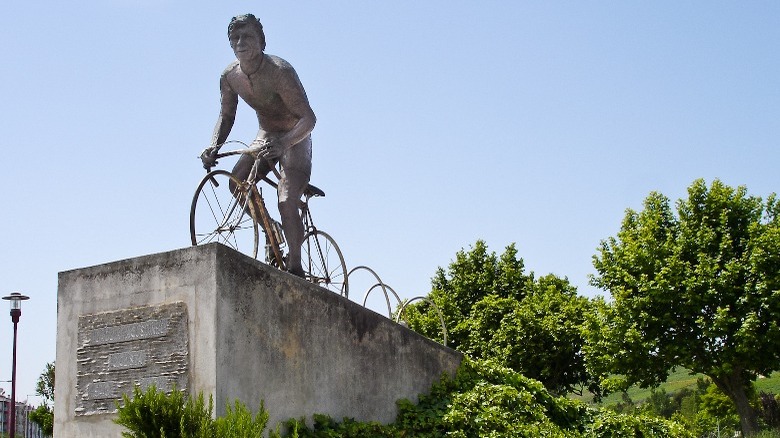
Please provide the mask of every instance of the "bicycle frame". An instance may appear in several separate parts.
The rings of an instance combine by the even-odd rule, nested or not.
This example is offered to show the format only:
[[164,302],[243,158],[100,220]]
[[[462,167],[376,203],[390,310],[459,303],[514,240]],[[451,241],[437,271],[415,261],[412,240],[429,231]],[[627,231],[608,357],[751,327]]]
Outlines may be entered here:
[[[266,261],[270,264],[275,263],[280,270],[287,270],[286,261],[282,253],[281,247],[283,243],[282,238],[275,225],[276,221],[271,218],[264,201],[262,190],[257,187],[257,183],[251,182],[256,180],[260,161],[265,159],[257,155],[247,178],[242,183],[242,187],[235,191],[249,193],[247,200],[255,199],[255,202],[249,202],[242,207],[246,208],[248,206],[250,215],[260,224],[266,237]],[[217,159],[235,155],[249,154],[254,156],[257,151],[239,140],[233,140],[225,143],[236,142],[247,147],[242,150],[234,150],[216,154]],[[264,175],[261,179],[275,188],[279,185]],[[303,222],[306,230],[311,217],[307,206],[306,210],[308,218]],[[270,166],[278,180],[281,176],[275,166]],[[273,256],[273,260],[269,260],[268,248]]]

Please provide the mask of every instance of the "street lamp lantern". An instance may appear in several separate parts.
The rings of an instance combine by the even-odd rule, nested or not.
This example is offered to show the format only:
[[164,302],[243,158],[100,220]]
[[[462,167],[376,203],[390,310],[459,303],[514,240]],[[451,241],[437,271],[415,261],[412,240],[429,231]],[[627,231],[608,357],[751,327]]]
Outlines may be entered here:
[[9,295],[1,298],[4,300],[10,300],[10,313],[14,327],[13,342],[12,377],[11,381],[12,385],[11,398],[9,434],[9,438],[15,438],[16,408],[15,388],[16,380],[16,354],[17,332],[17,327],[21,314],[21,302],[30,298],[18,292],[14,292]]
[[9,295],[1,298],[4,300],[10,300],[10,309],[13,323],[17,323],[19,318],[21,315],[21,302],[30,298],[18,292],[14,292]]

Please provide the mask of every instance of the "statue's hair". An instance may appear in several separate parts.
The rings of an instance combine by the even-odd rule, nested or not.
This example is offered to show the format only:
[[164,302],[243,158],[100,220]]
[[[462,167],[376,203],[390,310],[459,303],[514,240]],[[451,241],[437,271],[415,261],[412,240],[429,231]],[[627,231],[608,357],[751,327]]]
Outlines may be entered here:
[[242,14],[244,15],[239,15],[232,18],[228,26],[228,38],[234,29],[245,26],[249,26],[255,30],[258,34],[260,36],[262,49],[264,52],[266,44],[265,37],[262,24],[260,22],[253,14]]

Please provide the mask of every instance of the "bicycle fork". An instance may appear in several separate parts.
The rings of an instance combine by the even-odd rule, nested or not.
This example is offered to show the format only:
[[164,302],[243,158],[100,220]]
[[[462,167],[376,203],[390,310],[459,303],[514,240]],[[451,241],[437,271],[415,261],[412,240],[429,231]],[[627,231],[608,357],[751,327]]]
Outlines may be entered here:
[[271,260],[275,260],[279,269],[286,270],[286,264],[281,252],[281,246],[284,242],[283,233],[281,229],[281,225],[276,221],[270,218],[262,196],[256,186],[250,187],[250,192],[254,194],[254,202],[250,202],[249,206],[251,210],[252,217],[261,221],[266,239],[266,262],[270,262]]

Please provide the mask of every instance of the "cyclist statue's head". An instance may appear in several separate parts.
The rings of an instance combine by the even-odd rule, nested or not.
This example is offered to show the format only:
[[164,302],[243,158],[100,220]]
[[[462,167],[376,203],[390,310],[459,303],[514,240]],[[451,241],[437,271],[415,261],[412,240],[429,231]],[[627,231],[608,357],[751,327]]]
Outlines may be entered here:
[[229,40],[233,31],[243,28],[253,29],[260,38],[261,48],[264,52],[266,45],[265,37],[262,24],[260,22],[253,14],[242,14],[244,15],[239,15],[232,18],[228,26],[228,34]]

